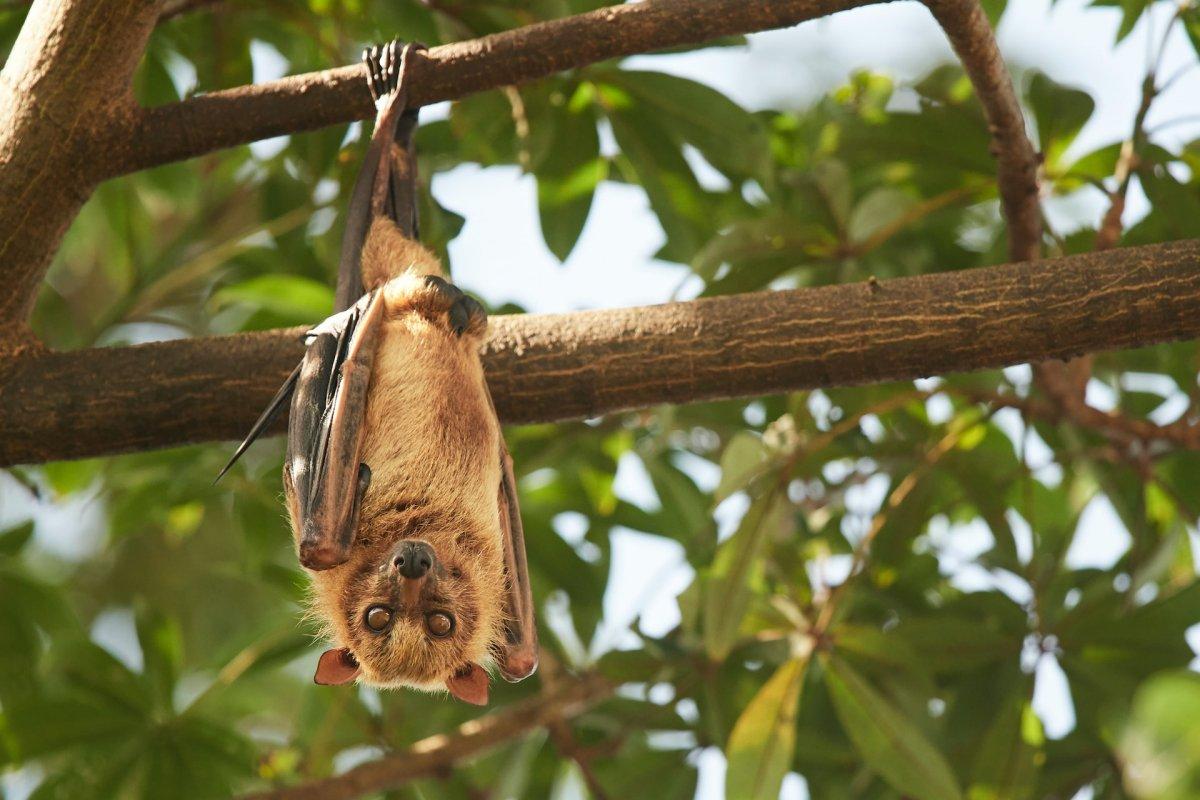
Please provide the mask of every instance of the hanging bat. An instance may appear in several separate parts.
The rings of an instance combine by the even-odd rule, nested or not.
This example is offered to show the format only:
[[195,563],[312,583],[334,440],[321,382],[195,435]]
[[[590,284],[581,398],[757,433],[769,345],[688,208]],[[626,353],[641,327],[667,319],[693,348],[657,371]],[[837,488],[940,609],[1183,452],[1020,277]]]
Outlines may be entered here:
[[488,320],[482,307],[443,278],[439,261],[417,241],[416,166],[412,145],[418,109],[406,109],[408,65],[420,46],[392,43],[363,52],[377,117],[369,149],[352,193],[335,297],[337,312],[307,333],[305,356],[234,454],[230,466],[291,399],[284,481],[286,501],[300,561],[312,577],[313,606],[336,645],[321,655],[314,680],[321,685],[359,680],[373,686],[445,690],[465,702],[487,703],[490,665],[511,681],[522,680],[537,668],[537,643],[532,597],[512,466],[478,356]]

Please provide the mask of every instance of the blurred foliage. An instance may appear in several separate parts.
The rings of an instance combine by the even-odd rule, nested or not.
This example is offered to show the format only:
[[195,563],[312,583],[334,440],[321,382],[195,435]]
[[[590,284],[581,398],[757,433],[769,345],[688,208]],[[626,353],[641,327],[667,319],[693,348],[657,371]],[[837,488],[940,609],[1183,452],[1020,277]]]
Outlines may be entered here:
[[[813,798],[936,798],[1200,797],[1200,687],[1185,634],[1200,618],[1193,549],[1200,498],[1200,455],[1167,447],[1123,448],[1094,430],[980,405],[980,397],[1037,398],[1026,368],[930,380],[669,408],[587,422],[511,429],[545,648],[568,669],[597,669],[624,684],[618,695],[569,724],[593,786],[611,797],[692,797],[700,748],[725,750],[729,798],[774,798],[787,772],[802,774]],[[474,710],[438,697],[312,686],[313,631],[299,620],[304,590],[280,504],[281,443],[258,445],[219,488],[210,484],[229,448],[217,445],[12,470],[0,485],[5,518],[23,522],[0,534],[0,759],[13,795],[40,798],[204,797],[324,776],[471,719]],[[464,164],[516,165],[534,177],[545,246],[563,260],[573,251],[603,181],[640,185],[665,234],[657,258],[685,267],[703,295],[904,276],[1006,261],[986,126],[968,80],[951,65],[901,87],[883,75],[861,72],[810,108],[747,111],[711,88],[677,76],[607,63],[461,101],[418,133],[424,179]],[[359,125],[291,136],[256,154],[242,147],[103,184],[72,227],[37,305],[36,329],[54,347],[71,348],[309,323],[328,313],[344,206],[361,150]],[[135,87],[146,105],[253,80],[252,48],[272,50],[293,73],[351,62],[361,45],[399,33],[434,45],[598,7],[596,0],[385,2],[370,0],[220,3],[160,25],[151,42]],[[1121,142],[1083,153],[1073,143],[1095,108],[1089,95],[1030,72],[1018,81],[1042,153],[1046,195],[1081,200],[1092,225],[1046,235],[1050,254],[1089,250],[1115,180]],[[630,530],[677,544],[696,578],[679,596],[680,623],[664,634],[633,625],[618,642],[602,626],[615,534]],[[553,739],[539,732],[390,797],[568,797],[589,790]],[[1197,413],[1196,347],[1187,343],[1097,356],[1091,389],[1121,413],[1163,421]],[[1200,143],[1175,148],[1140,136],[1134,179],[1150,202],[1122,239],[1134,244],[1200,235]],[[1033,708],[1034,685],[1054,663],[1065,673],[1075,725],[1049,732]],[[464,222],[424,194],[425,233],[442,255]],[[539,678],[494,688],[497,707],[539,691]],[[1126,531],[1129,545],[1111,559],[1088,557],[1097,540]],[[0,9],[0,55],[10,48],[24,12]],[[614,485],[618,465],[653,490],[633,499]],[[1150,3],[1117,0],[1125,37]],[[1200,48],[1200,16],[1185,4],[1174,17]],[[994,21],[1004,2],[984,3]]]

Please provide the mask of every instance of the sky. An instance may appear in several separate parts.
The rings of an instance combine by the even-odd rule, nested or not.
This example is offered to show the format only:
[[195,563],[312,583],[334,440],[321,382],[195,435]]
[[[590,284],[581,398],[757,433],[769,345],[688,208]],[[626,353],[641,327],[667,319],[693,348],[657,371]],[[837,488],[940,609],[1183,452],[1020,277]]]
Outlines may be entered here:
[[[543,244],[538,226],[535,182],[514,168],[464,166],[434,177],[433,192],[444,206],[466,217],[466,226],[450,247],[457,283],[495,305],[512,301],[535,313],[648,304],[688,297],[697,290],[682,267],[653,261],[664,235],[638,188],[606,182],[600,187],[582,237],[566,263],[561,265]],[[750,109],[805,106],[861,68],[881,71],[905,84],[954,56],[930,14],[918,3],[892,3],[848,12],[786,30],[751,35],[748,47],[666,56],[640,56],[626,60],[627,67],[670,72],[712,85]],[[1148,42],[1159,43],[1168,9],[1159,7],[1155,25],[1140,24],[1115,52],[1110,49],[1120,16],[1115,9],[1086,9],[1083,0],[1015,0],[998,29],[1001,50],[1011,65],[1038,68],[1059,82],[1084,88],[1097,100],[1097,111],[1074,145],[1079,153],[1126,137],[1138,102]],[[674,597],[692,580],[678,543],[631,531],[614,533],[611,578],[605,599],[605,624],[592,647],[593,654],[621,644],[635,615],[649,633],[666,633],[680,620]],[[102,535],[102,510],[91,496],[76,497],[64,504],[31,505],[13,484],[0,477],[0,527],[34,513],[43,545],[67,554],[84,555]],[[928,534],[945,570],[963,589],[997,586],[1019,599],[1029,587],[965,563],[990,542],[986,526],[935,525]],[[1129,537],[1106,500],[1097,500],[1085,511],[1069,563],[1108,566],[1128,548]],[[1034,705],[1051,738],[1062,737],[1073,728],[1074,714],[1065,677],[1051,655],[1027,663],[1037,674]],[[1197,112],[1188,100],[1200,96],[1200,70],[1193,70],[1157,101],[1148,122],[1152,126]],[[101,616],[94,637],[126,660],[138,660],[130,615],[116,612]],[[620,496],[643,505],[656,503],[652,487],[635,456],[623,458],[615,481]],[[712,748],[697,754],[700,800],[723,798],[724,758]],[[1052,202],[1047,212],[1061,230],[1098,218],[1104,204],[1098,194],[1086,202]],[[256,82],[286,74],[288,65],[266,44],[254,48]],[[1178,30],[1169,39],[1163,75],[1196,57]],[[886,481],[866,485],[857,501],[865,514],[874,513],[886,491]],[[704,487],[715,486],[719,473],[714,465],[697,458],[684,465]],[[718,509],[719,528],[727,533],[745,508],[744,501],[735,497]],[[1163,141],[1182,141],[1200,135],[1200,122],[1167,128]],[[578,519],[566,513],[556,520],[556,531],[570,541],[582,536]],[[781,796],[790,800],[809,797],[802,778],[791,775]],[[1049,450],[1034,440],[1030,452],[1033,463],[1045,463],[1051,481],[1054,468]],[[1011,437],[1025,436],[1017,414],[995,416]],[[1127,223],[1143,212],[1145,200],[1134,195],[1125,214]],[[1112,401],[1097,384],[1089,391],[1089,401],[1101,407]],[[819,567],[835,580],[846,565],[833,560]],[[279,142],[254,145],[254,153],[269,157]],[[426,109],[424,120],[446,115],[444,104]],[[1012,368],[1014,380],[1028,380],[1028,368]],[[578,796],[579,788],[565,787],[564,797]],[[601,136],[611,152],[611,136]]]

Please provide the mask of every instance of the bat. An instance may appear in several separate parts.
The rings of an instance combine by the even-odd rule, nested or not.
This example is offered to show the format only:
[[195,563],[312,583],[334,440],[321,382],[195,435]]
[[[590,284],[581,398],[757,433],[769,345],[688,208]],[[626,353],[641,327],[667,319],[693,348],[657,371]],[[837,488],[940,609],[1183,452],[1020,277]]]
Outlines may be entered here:
[[485,309],[444,278],[439,260],[417,241],[416,164],[412,143],[418,108],[406,109],[409,66],[421,46],[394,41],[363,53],[377,114],[370,145],[351,195],[335,296],[336,312],[305,334],[306,354],[239,446],[222,475],[291,400],[283,487],[299,559],[312,578],[313,607],[335,645],[320,655],[314,680],[319,684],[339,684],[357,680],[374,686],[445,690],[463,702],[487,703],[490,666],[514,683],[533,673],[537,665],[537,632],[513,469],[478,355],[488,325]]

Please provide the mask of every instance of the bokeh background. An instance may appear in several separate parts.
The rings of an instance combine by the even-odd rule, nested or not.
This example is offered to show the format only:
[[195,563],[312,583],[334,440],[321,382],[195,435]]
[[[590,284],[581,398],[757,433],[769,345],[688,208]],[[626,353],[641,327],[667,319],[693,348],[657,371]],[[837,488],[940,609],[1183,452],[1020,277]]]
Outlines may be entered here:
[[[571,724],[583,757],[538,732],[444,777],[397,789],[395,797],[745,797],[762,763],[788,797],[1200,797],[1200,683],[1191,667],[1200,638],[1195,556],[1200,467],[1196,454],[1159,443],[1144,452],[1123,451],[1096,431],[973,402],[981,394],[1036,396],[1028,365],[1002,371],[643,412],[507,431],[518,469],[544,644],[560,670],[598,670],[625,682],[617,696]],[[796,28],[582,69],[524,87],[424,109],[418,143],[428,188],[423,229],[460,284],[498,313],[569,311],[967,268],[1006,261],[985,123],[947,44],[929,13],[916,3],[864,8]],[[5,797],[205,797],[332,774],[470,718],[475,711],[442,698],[310,685],[318,643],[300,616],[303,587],[280,502],[281,442],[260,443],[219,487],[210,485],[230,443],[0,471],[0,785]],[[361,155],[362,124],[262,142],[103,184],[72,227],[37,305],[36,332],[56,348],[102,346],[311,323],[329,312],[344,203]],[[1150,70],[1161,90],[1146,118],[1124,220],[1126,245],[1200,236],[1199,13],[1176,3],[988,2],[1042,153],[1048,254],[1090,251]],[[214,3],[159,26],[137,80],[144,104],[351,62],[363,44],[400,35],[436,44],[589,9],[596,2],[247,1]],[[1196,348],[1189,343],[1100,356],[1086,396],[1090,405],[1166,424],[1197,411]],[[867,566],[847,584],[830,642],[804,638],[872,525],[881,525]],[[856,730],[855,706],[897,727],[880,743]],[[25,12],[0,6],[0,56],[10,47]],[[538,691],[534,681],[493,688],[496,706]],[[917,487],[884,516],[885,499],[916,469]],[[800,699],[794,724],[786,718],[785,679]],[[772,757],[760,743],[772,737],[793,754]]]

